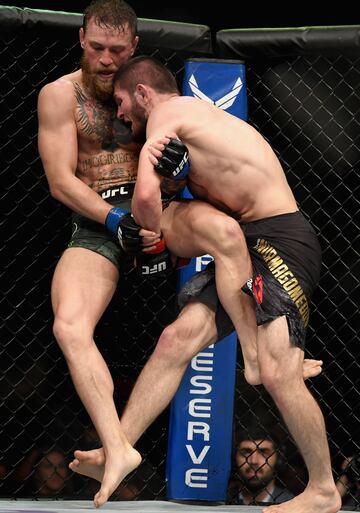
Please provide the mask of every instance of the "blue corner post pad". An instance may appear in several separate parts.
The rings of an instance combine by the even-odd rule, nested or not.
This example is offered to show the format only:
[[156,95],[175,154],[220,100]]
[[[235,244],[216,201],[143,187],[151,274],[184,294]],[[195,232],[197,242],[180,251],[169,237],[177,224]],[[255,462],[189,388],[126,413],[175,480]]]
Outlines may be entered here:
[[[221,341],[201,351],[191,362],[171,405],[167,463],[167,495],[170,500],[225,501],[231,467],[233,410],[235,380],[237,339],[235,332]],[[182,94],[197,97],[214,104],[219,108],[244,120],[247,120],[247,100],[245,80],[245,65],[241,62],[229,62],[201,59],[186,61]],[[211,258],[208,254],[191,260],[189,265],[179,271],[179,283],[180,287],[197,272],[201,272]],[[192,198],[189,192],[186,188],[182,196]]]

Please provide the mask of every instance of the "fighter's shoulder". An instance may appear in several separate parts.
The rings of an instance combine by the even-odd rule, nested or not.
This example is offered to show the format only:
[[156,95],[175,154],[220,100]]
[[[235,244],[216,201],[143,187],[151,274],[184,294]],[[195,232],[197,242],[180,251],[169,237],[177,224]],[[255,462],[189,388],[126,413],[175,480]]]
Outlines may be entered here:
[[80,84],[81,76],[77,73],[79,72],[76,72],[60,77],[54,81],[49,83],[42,87],[39,94],[39,101],[40,105],[45,102],[50,102],[62,105],[64,108],[66,105],[70,106],[74,104],[75,100],[76,87],[81,88]]

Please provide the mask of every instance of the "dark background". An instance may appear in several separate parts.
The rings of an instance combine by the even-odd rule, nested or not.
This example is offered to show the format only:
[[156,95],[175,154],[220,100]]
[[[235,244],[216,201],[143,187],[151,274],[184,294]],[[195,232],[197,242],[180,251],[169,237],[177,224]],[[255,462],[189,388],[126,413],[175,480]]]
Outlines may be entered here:
[[[218,3],[214,0],[207,2],[184,1],[173,6],[171,0],[153,3],[136,0],[129,0],[130,4],[140,18],[159,19],[208,25],[215,31],[228,28],[294,27],[305,26],[348,25],[360,24],[360,14],[355,12],[355,7],[350,8],[349,2],[334,3],[328,2],[323,7],[321,2],[316,2],[316,12],[313,2],[289,2],[285,8],[278,2],[239,2],[235,0],[224,0]],[[46,9],[80,13],[89,4],[90,0],[64,0],[60,1],[54,0],[12,0],[3,2],[4,5],[9,5],[39,9]]]
[[[2,165],[0,182],[5,192],[0,201],[5,213],[0,224],[0,252],[3,299],[0,304],[3,326],[0,360],[0,462],[8,464],[9,476],[0,487],[0,494],[24,497],[34,472],[32,465],[26,478],[19,479],[17,472],[35,445],[58,443],[70,455],[75,448],[84,447],[90,423],[71,384],[64,359],[51,333],[52,317],[49,296],[53,268],[70,235],[69,212],[50,196],[36,147],[37,130],[36,101],[39,87],[76,68],[80,52],[76,28],[65,32],[64,27],[52,28],[29,23],[25,27],[9,24],[0,36],[4,49],[1,53],[1,89],[3,101],[0,111]],[[289,57],[249,59],[247,66],[250,122],[270,141],[282,160],[297,199],[321,236],[324,261],[321,283],[315,294],[306,356],[324,359],[324,373],[311,384],[311,390],[318,399],[326,419],[333,462],[336,469],[344,457],[359,451],[360,387],[358,328],[359,320],[360,253],[359,248],[360,206],[359,197],[360,129],[360,53],[357,34],[354,30],[354,55],[350,57],[337,51],[335,56],[321,56],[317,48],[310,54]],[[149,356],[163,327],[169,322],[175,291],[175,283],[169,289],[148,283],[140,288],[122,284],[96,335],[115,380],[117,406],[122,409],[138,372]],[[262,9],[253,3],[246,17],[240,14],[244,4],[234,12],[224,4],[211,10],[158,4],[150,8],[129,0],[141,17],[158,18],[210,25],[213,32],[221,28],[303,26],[356,23],[356,16],[342,5],[343,13],[327,11],[321,16],[293,3],[293,12],[281,11],[278,5]],[[138,443],[148,469],[135,474],[141,499],[162,498],[168,420],[165,412]],[[240,379],[236,394],[236,424],[246,427],[252,422],[269,425],[279,423],[278,415],[257,386],[247,393]],[[180,77],[185,57],[169,48],[160,48],[157,39],[148,51],[160,56]],[[25,2],[30,7],[81,12],[88,2],[40,1]],[[301,464],[293,450],[286,455],[297,475],[301,475]],[[306,39],[306,31],[299,31],[298,39]],[[75,493],[85,494],[82,482]],[[154,295],[152,287],[158,288],[162,295]],[[24,7],[25,1],[12,3]],[[39,487],[31,491],[38,497]]]

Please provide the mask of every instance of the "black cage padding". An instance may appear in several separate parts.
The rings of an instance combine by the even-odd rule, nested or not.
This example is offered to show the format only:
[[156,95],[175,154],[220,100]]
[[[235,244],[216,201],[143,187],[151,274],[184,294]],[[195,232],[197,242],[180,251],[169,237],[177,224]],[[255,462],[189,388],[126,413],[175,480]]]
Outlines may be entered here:
[[318,54],[324,56],[348,55],[357,56],[360,51],[360,25],[355,26],[323,27],[313,27],[282,29],[230,29],[217,32],[216,39],[217,55],[223,58],[237,58],[249,60],[260,58],[283,57]]
[[[212,50],[211,36],[209,27],[202,25],[183,23],[179,23],[168,21],[144,19],[139,19],[138,24],[138,33],[141,39],[142,46],[156,48],[154,47],[176,50],[200,53],[211,54]],[[14,7],[0,6],[0,29],[2,33],[15,30],[22,26],[28,29],[40,29],[45,26],[48,29],[55,29],[70,30],[76,33],[82,24],[82,15],[75,13],[67,13]]]

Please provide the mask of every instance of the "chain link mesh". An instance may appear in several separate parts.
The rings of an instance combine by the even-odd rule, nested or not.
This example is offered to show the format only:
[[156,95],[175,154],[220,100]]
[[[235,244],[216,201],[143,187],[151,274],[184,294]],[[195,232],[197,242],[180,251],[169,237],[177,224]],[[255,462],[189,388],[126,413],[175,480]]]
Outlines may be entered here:
[[[0,495],[43,497],[49,495],[57,497],[92,498],[98,485],[78,476],[71,476],[64,463],[76,448],[94,448],[98,443],[89,419],[73,387],[64,358],[55,341],[52,331],[53,318],[50,301],[50,285],[55,266],[70,237],[70,211],[51,198],[37,150],[37,97],[41,86],[78,68],[80,56],[77,30],[30,24],[17,26],[1,35],[1,146],[3,164],[1,171],[3,216],[1,222],[2,295],[1,300],[2,319],[1,376],[1,463],[7,476],[0,485]],[[96,330],[96,342],[108,365],[114,380],[116,404],[120,414],[138,374],[151,353],[162,330],[175,316],[175,294],[177,277],[175,272],[165,281],[140,280],[129,265],[124,268],[117,292]],[[167,413],[163,413],[138,443],[144,462],[115,494],[114,499],[158,499],[164,496],[164,463],[166,451]],[[181,85],[184,59],[190,57],[189,52],[160,48],[140,47],[139,52],[154,55],[171,69]]]
[[[360,159],[360,59],[341,55],[332,58],[318,55],[278,59],[258,59],[247,62],[247,83],[249,99],[249,120],[269,141],[283,164],[290,185],[303,212],[310,220],[319,236],[323,254],[323,264],[320,285],[314,294],[306,347],[306,357],[324,360],[322,376],[313,379],[308,386],[318,401],[325,416],[335,477],[342,473],[340,466],[344,459],[360,453],[359,427],[360,405],[359,377],[360,373],[358,335],[359,331],[360,253],[359,235],[360,219],[359,169]],[[280,477],[282,483],[295,493],[301,493],[307,481],[304,465],[292,442],[272,400],[262,387],[249,387],[243,379],[240,361],[238,384],[236,394],[235,425],[246,430],[251,425],[262,425],[267,431],[274,432],[284,440],[283,449],[287,461],[286,470]],[[360,467],[357,478],[360,484]],[[357,493],[355,487],[350,491]]]
[[[70,236],[70,212],[50,197],[37,149],[36,101],[39,90],[45,84],[77,68],[80,54],[76,33],[70,35],[60,30],[19,26],[1,36],[1,102],[2,204],[1,234],[2,288],[1,398],[0,414],[2,419],[0,470],[6,477],[0,486],[1,496],[52,496],[91,499],[95,491],[90,481],[67,473],[64,462],[75,448],[93,448],[98,444],[90,422],[73,388],[64,359],[51,333],[52,317],[49,292],[53,270]],[[359,451],[359,365],[356,360],[358,349],[360,259],[359,254],[359,165],[360,59],[340,56],[330,59],[321,56],[250,62],[247,70],[250,121],[270,142],[281,159],[298,202],[319,233],[323,252],[323,271],[320,285],[314,296],[307,345],[307,356],[325,360],[322,376],[311,381],[310,389],[319,401],[326,419],[334,467],[343,459]],[[117,293],[97,329],[96,340],[114,377],[116,403],[121,413],[136,377],[149,356],[162,330],[174,317],[175,275],[162,285],[140,281],[129,267],[121,278]],[[302,489],[306,480],[302,463],[271,400],[261,387],[248,387],[244,381],[239,360],[235,415],[236,426],[245,428],[254,423],[277,428],[286,441],[287,469],[281,479],[295,494]],[[145,461],[115,494],[114,499],[158,499],[164,497],[164,463],[166,451],[167,415],[166,411],[139,441],[139,448]],[[140,48],[141,53],[152,54],[170,67],[181,81],[185,52],[162,49]],[[58,491],[47,490],[49,475],[61,481]]]

